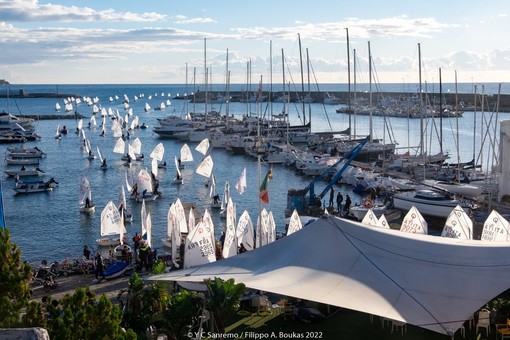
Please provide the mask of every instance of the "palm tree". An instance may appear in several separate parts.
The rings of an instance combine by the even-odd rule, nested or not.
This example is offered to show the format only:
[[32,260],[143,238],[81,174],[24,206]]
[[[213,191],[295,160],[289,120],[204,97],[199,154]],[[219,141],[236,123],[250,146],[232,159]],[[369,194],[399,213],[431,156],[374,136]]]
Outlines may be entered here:
[[240,299],[245,292],[246,288],[243,283],[235,284],[234,278],[226,281],[222,281],[218,277],[213,280],[206,280],[205,282],[207,286],[208,295],[206,304],[208,309],[211,311],[216,324],[218,333],[225,333],[225,323],[229,316],[238,310],[240,303]]

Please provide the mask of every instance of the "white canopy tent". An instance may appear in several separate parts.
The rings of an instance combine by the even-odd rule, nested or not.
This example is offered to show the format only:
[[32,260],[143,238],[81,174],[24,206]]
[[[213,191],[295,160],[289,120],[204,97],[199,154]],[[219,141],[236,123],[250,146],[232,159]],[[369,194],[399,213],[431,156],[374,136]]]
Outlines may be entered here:
[[510,287],[510,242],[488,242],[476,240],[464,240],[417,234],[406,233],[396,230],[368,226],[355,222],[329,216],[320,219],[295,233],[260,248],[209,264],[152,277],[148,280],[160,280],[200,282],[205,279],[217,277],[224,279],[233,278],[251,288],[352,309],[401,321],[438,332],[451,335],[475,312],[491,299]]

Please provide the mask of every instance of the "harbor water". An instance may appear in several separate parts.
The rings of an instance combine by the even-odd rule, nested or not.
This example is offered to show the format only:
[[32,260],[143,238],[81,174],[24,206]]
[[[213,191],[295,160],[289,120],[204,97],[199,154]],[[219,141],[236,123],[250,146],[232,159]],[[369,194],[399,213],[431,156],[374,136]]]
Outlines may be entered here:
[[[46,180],[52,177],[60,184],[52,192],[23,195],[14,193],[15,180],[2,174],[3,197],[6,225],[10,229],[12,241],[20,246],[23,259],[37,264],[44,259],[51,261],[79,255],[84,245],[95,247],[95,240],[100,237],[100,213],[110,199],[117,203],[121,187],[125,182],[126,167],[119,154],[112,153],[116,141],[111,130],[111,120],[107,120],[106,136],[100,136],[101,127],[87,128],[88,119],[92,114],[92,107],[82,103],[75,110],[84,117],[84,129],[95,155],[97,146],[109,164],[108,171],[100,170],[100,159],[88,160],[82,148],[82,139],[75,132],[78,123],[71,112],[67,119],[39,120],[35,123],[36,132],[42,140],[24,143],[26,147],[37,146],[48,154],[39,165]],[[207,179],[193,172],[204,156],[193,150],[197,143],[189,143],[194,155],[194,161],[186,164],[181,185],[172,184],[175,176],[174,156],[178,156],[183,142],[169,139],[161,139],[152,130],[157,124],[157,119],[172,115],[182,116],[189,111],[204,112],[204,104],[186,104],[184,100],[171,99],[178,93],[185,94],[185,87],[175,85],[70,85],[58,91],[81,96],[98,97],[100,106],[117,110],[125,117],[122,99],[126,93],[136,116],[150,128],[132,131],[128,142],[140,138],[145,158],[144,162],[134,162],[131,169],[136,173],[142,168],[151,169],[149,153],[161,141],[165,148],[166,169],[159,169],[161,199],[145,203],[152,218],[152,243],[160,255],[166,251],[161,242],[166,235],[167,225],[166,218],[169,207],[178,197],[183,202],[194,202],[202,213],[210,205],[209,190],[206,186]],[[462,118],[442,119],[443,152],[450,153],[452,163],[469,161],[474,157],[489,170],[497,156],[491,150],[497,150],[499,121],[510,118],[510,113],[494,113],[489,111],[484,113],[465,112]],[[232,198],[236,205],[237,217],[246,209],[255,225],[259,210],[258,194],[260,183],[270,166],[262,163],[260,174],[257,159],[247,156],[233,156],[223,149],[211,148],[209,152],[214,162],[213,173],[216,177],[217,193],[221,196],[226,180],[231,186]],[[298,175],[293,168],[276,165],[272,169],[273,177],[269,184],[269,204],[262,204],[262,208],[272,211],[280,234],[284,229],[284,215],[288,189],[304,189],[313,178]],[[390,142],[390,135],[398,144],[398,153],[408,152],[408,146],[417,146],[420,141],[420,119],[372,117],[373,137]],[[369,117],[335,113],[336,107],[314,103],[307,106],[306,119],[311,116],[312,132],[340,131],[355,123],[357,135],[369,134]],[[55,114],[55,102],[64,102],[57,98],[2,98],[0,108],[15,115],[42,115]],[[228,113],[237,117],[248,114],[269,116],[283,112],[283,103],[260,103],[259,108],[255,104],[231,103],[228,107]],[[90,215],[79,212],[79,186],[83,176],[91,182],[93,201],[96,205],[96,212]],[[423,123],[427,130],[425,149],[432,154],[439,151],[440,121],[428,119]],[[141,203],[128,199],[128,210],[134,214],[133,222],[126,225],[129,239],[141,229],[140,217]],[[300,124],[304,120],[300,104],[291,103],[288,112],[291,124]],[[247,174],[247,189],[242,195],[236,192],[235,185],[245,167]],[[25,92],[55,92],[56,85],[23,86]],[[173,104],[163,110],[143,112],[146,101],[154,108],[169,98]],[[362,200],[348,186],[335,186],[335,191],[351,195],[354,204]],[[217,211],[211,211],[215,225],[215,232],[218,237],[225,226]],[[58,126],[65,126],[70,132],[58,140],[54,138]],[[207,108],[225,114],[227,108],[226,104],[213,104]],[[5,154],[7,147],[19,145],[0,144],[0,153]],[[2,163],[1,170],[21,168]],[[314,191],[321,192],[327,183],[320,182]],[[109,102],[109,97],[120,96],[118,101]],[[135,102],[133,97],[145,95]]]

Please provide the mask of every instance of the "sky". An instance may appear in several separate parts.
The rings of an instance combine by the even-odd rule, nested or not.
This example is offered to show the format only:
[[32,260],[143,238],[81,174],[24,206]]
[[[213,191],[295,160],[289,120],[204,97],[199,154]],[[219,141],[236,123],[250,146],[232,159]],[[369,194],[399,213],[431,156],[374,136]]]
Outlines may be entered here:
[[349,35],[351,82],[369,82],[368,59],[372,60],[372,80],[379,83],[417,83],[419,79],[419,45],[421,50],[422,82],[438,83],[440,69],[444,83],[459,81],[469,83],[506,82],[510,77],[510,2],[503,0],[480,1],[460,0],[399,1],[395,0],[353,1],[334,0],[314,1],[288,0],[270,1],[195,0],[191,1],[90,0],[84,1],[52,0],[0,0],[0,78],[15,84],[182,84],[186,83],[205,84],[206,73],[210,83],[225,84],[229,75],[231,83],[277,83],[288,82],[333,83],[348,83],[347,28]]

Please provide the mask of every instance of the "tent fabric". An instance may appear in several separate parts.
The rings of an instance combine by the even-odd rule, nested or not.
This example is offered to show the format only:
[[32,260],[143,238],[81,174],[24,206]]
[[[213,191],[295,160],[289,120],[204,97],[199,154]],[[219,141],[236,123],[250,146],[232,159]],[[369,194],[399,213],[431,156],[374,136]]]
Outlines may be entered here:
[[225,280],[233,278],[251,288],[356,310],[404,322],[445,334],[451,335],[484,304],[510,287],[510,243],[454,239],[428,235],[405,233],[400,231],[369,226],[331,216],[320,219],[295,233],[260,248],[230,258],[205,265],[154,276],[149,280],[162,280],[200,282],[205,279],[217,277]]

